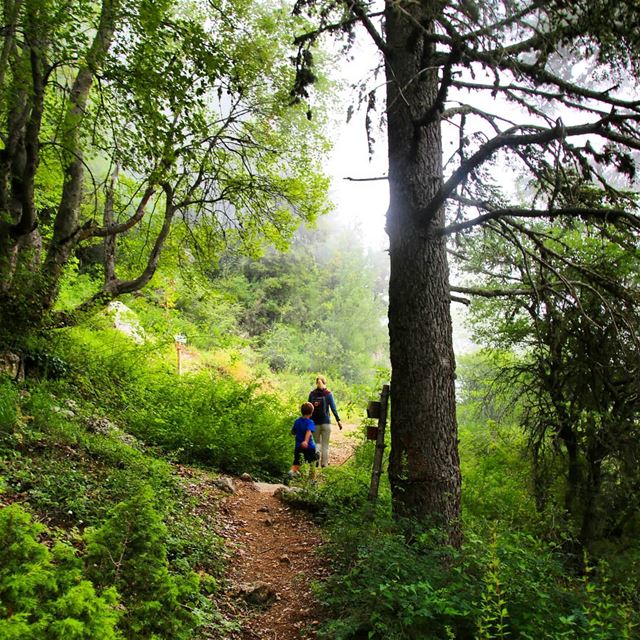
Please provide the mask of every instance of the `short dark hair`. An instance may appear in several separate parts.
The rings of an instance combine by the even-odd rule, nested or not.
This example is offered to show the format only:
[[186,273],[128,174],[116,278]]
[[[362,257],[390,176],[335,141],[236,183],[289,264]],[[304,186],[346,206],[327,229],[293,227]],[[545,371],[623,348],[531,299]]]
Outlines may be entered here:
[[301,414],[304,416],[309,416],[313,414],[314,408],[313,404],[309,402],[304,402],[301,406]]

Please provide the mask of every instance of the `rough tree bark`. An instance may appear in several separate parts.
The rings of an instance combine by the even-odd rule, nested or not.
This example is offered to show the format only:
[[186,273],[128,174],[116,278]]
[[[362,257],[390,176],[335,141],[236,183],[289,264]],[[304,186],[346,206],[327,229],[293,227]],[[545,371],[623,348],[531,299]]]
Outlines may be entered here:
[[439,88],[438,66],[429,62],[435,55],[433,44],[427,41],[429,15],[424,3],[398,5],[389,2],[385,14],[390,205],[387,217],[387,230],[390,240],[389,325],[392,369],[391,406],[392,421],[389,472],[395,514],[446,528],[451,543],[458,544],[460,540],[459,517],[461,482],[458,453],[455,402],[455,367],[450,310],[449,278],[445,238],[438,232],[444,225],[444,207],[427,208],[443,184],[441,128],[438,115],[425,119],[425,114],[437,103]]

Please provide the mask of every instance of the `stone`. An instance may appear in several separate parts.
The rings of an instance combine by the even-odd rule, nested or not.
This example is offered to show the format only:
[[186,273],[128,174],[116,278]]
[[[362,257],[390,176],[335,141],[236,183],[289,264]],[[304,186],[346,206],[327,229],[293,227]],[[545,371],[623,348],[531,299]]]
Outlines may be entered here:
[[21,358],[17,354],[10,352],[5,352],[0,354],[0,373],[5,373],[15,380],[24,380],[24,371]]
[[132,447],[136,447],[140,445],[140,441],[134,436],[128,433],[121,431],[117,436],[120,441],[127,445]]
[[263,482],[254,482],[254,487],[258,492],[262,493],[273,494],[280,488],[285,487],[285,485],[281,484],[275,484]]
[[91,432],[106,436],[112,436],[117,437],[120,441],[129,446],[139,448],[142,446],[140,441],[134,436],[125,432],[107,418],[98,416],[91,416],[84,421],[85,427]]
[[92,416],[85,421],[85,426],[89,431],[103,435],[108,435],[113,432],[118,431],[118,427],[108,419],[104,417]]
[[299,487],[288,487],[283,485],[275,490],[273,494],[276,498],[283,499],[288,495],[292,495],[300,492],[303,490]]
[[244,472],[240,477],[241,480],[246,482],[250,482],[253,480],[252,476],[248,473]]
[[75,417],[75,413],[72,410],[63,408],[59,406],[52,406],[52,411],[62,416],[67,418],[71,418]]
[[214,479],[212,482],[215,486],[224,491],[228,493],[235,493],[235,487],[231,479],[222,475],[221,477]]
[[119,331],[130,337],[136,344],[144,344],[146,340],[146,335],[136,316],[135,312],[120,301],[113,301],[108,304],[107,310],[113,317],[114,327]]
[[242,586],[241,592],[246,602],[253,605],[260,606],[265,606],[275,601],[277,597],[277,593],[273,587],[265,582],[260,581],[249,585]]

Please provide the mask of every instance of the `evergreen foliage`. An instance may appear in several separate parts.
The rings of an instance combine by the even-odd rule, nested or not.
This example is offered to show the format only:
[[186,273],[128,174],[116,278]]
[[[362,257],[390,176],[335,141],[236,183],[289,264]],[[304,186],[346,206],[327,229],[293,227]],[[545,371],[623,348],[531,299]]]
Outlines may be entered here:
[[98,528],[87,532],[87,546],[84,558],[87,574],[99,588],[115,588],[120,595],[126,611],[121,627],[126,638],[146,640],[156,638],[189,638],[197,620],[187,603],[194,600],[198,589],[198,579],[193,573],[184,577],[170,574],[167,558],[167,530],[154,504],[154,496],[150,488],[144,488],[129,500],[117,505],[108,519]]
[[56,543],[51,550],[38,540],[46,532],[44,527],[33,523],[29,514],[16,503],[0,509],[0,542],[2,549],[0,556],[0,638],[7,640],[92,640],[99,637],[108,640],[116,640],[122,637],[116,627],[120,616],[118,594],[114,588],[103,590],[98,594],[94,585],[83,576],[81,563],[71,545]]
[[[496,385],[502,384],[518,400],[519,414],[514,416],[526,431],[534,464],[536,506],[542,511],[553,502],[567,510],[575,538],[585,546],[602,537],[636,535],[631,514],[639,511],[634,487],[638,485],[637,456],[639,405],[635,372],[638,365],[638,300],[637,253],[626,234],[612,227],[597,227],[587,222],[539,223],[536,233],[543,239],[530,238],[515,246],[490,227],[483,232],[485,240],[469,245],[470,271],[475,271],[478,259],[488,265],[481,278],[472,276],[480,296],[471,309],[477,340],[495,349],[509,349],[519,354],[508,360],[498,357],[494,366]],[[490,257],[485,252],[488,245],[492,246]]]

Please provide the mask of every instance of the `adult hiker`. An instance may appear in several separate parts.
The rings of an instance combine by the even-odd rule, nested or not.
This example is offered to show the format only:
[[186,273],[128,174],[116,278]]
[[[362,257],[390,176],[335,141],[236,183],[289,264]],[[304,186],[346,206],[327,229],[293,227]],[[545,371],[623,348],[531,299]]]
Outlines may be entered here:
[[313,404],[314,410],[311,417],[315,424],[315,435],[320,467],[326,467],[329,463],[329,445],[331,430],[331,422],[330,413],[333,413],[338,425],[339,429],[342,430],[342,425],[335,402],[333,395],[326,385],[326,378],[319,374],[316,379],[316,388],[311,391],[308,398],[309,402]]

